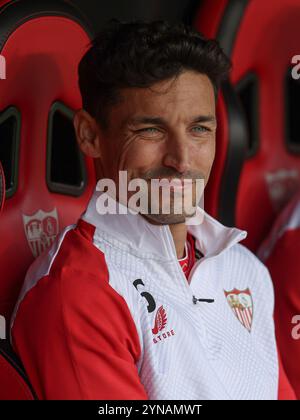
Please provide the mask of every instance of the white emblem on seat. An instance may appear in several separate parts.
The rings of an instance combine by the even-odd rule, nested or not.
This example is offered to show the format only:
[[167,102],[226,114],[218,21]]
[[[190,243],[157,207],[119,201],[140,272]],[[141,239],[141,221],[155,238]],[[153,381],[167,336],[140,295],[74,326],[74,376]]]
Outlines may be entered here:
[[40,209],[34,214],[29,216],[24,214],[23,217],[23,221],[25,233],[27,240],[34,257],[36,257],[42,253],[46,249],[50,247],[54,241],[59,231],[58,218],[57,211],[55,207],[51,212],[45,212]]

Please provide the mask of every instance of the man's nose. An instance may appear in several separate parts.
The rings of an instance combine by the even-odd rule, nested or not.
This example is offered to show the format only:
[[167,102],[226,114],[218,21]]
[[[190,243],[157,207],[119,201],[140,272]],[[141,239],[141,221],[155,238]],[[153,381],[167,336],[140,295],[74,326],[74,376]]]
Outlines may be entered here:
[[179,136],[174,136],[167,141],[166,150],[163,164],[167,167],[175,168],[177,172],[182,173],[186,172],[190,167],[190,158],[187,140],[183,136],[177,135]]

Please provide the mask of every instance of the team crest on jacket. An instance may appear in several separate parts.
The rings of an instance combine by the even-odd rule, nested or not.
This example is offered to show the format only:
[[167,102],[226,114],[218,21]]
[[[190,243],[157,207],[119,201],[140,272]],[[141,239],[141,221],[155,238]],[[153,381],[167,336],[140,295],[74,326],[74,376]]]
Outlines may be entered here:
[[165,329],[167,322],[167,317],[166,312],[162,304],[158,309],[156,313],[155,319],[154,328],[152,328],[152,333],[157,337],[153,338],[153,342],[156,343],[165,339],[175,334],[174,330],[166,331],[161,334],[158,334],[164,329]]
[[234,289],[230,291],[224,291],[227,301],[235,315],[239,321],[250,333],[252,324],[253,314],[253,302],[251,292],[249,288],[242,290]]
[[59,231],[58,222],[58,217],[56,207],[50,212],[44,212],[43,210],[39,210],[34,214],[30,216],[23,214],[23,221],[25,233],[27,240],[34,257],[36,257],[42,253],[45,249],[51,246],[55,239]]

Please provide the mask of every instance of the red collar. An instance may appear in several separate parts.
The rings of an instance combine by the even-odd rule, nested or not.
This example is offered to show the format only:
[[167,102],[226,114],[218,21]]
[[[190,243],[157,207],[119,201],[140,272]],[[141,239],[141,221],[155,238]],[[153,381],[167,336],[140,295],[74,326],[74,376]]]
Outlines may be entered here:
[[181,259],[178,260],[187,279],[188,279],[191,270],[195,262],[195,245],[193,236],[189,233],[187,233],[187,240],[185,246],[185,257]]

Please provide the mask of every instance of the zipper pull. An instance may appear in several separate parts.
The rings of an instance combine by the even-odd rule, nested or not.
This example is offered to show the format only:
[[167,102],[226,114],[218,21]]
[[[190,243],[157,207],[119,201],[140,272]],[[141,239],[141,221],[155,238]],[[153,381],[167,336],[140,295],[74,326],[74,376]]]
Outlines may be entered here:
[[195,305],[199,300],[199,302],[210,303],[214,303],[214,301],[216,300],[212,299],[196,298],[193,294],[193,298],[192,300]]

